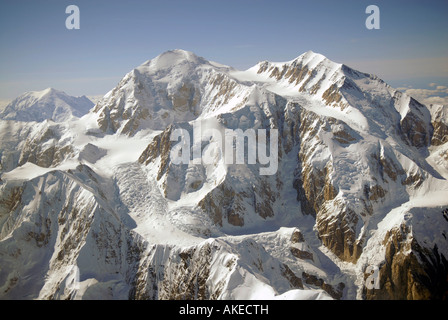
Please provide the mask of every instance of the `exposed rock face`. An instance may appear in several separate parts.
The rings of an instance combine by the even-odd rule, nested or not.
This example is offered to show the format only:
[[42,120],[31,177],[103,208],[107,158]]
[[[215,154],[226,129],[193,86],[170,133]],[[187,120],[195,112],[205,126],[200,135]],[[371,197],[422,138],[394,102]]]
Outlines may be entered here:
[[426,108],[415,100],[411,98],[409,105],[410,111],[406,115],[401,121],[401,128],[404,134],[407,138],[410,144],[418,148],[426,147],[430,145],[431,137],[433,134],[431,126],[428,126],[428,119],[430,119],[429,112]]
[[[212,256],[212,248],[208,243],[200,248],[194,248],[174,253],[172,248],[161,248],[157,247],[148,255],[156,257],[158,252],[165,251],[161,261],[148,261],[149,265],[147,265],[138,272],[133,293],[132,299],[147,299],[180,300],[215,299],[220,295],[222,289],[218,288],[211,288],[207,285],[207,281],[213,271],[211,268]],[[229,267],[232,267],[230,262]]]
[[396,300],[417,300],[440,299],[446,299],[448,292],[447,280],[448,274],[448,262],[444,254],[441,254],[436,245],[433,249],[421,247],[418,242],[412,235],[412,231],[405,224],[391,230],[386,234],[383,244],[386,248],[385,261],[379,270],[379,289],[370,289],[364,288],[363,292],[366,299]]
[[49,127],[43,133],[25,141],[18,163],[19,167],[27,162],[30,162],[42,167],[46,168],[60,164],[65,158],[72,154],[73,150],[70,145],[62,146],[58,146],[58,141],[60,137],[56,131]]
[[314,261],[312,252],[308,251],[309,247],[307,246],[303,235],[300,231],[296,230],[295,230],[292,234],[290,239],[291,243],[290,251],[293,256],[300,259],[308,259]]
[[65,124],[58,124],[51,121],[45,121],[37,124],[30,122],[21,122],[20,125],[13,125],[11,121],[2,121],[2,129],[3,129],[0,156],[0,170],[5,172],[10,171],[19,166],[21,166],[28,162],[47,168],[57,166],[75,154],[74,149],[69,140],[60,139],[69,125]]
[[336,85],[333,85],[325,91],[322,96],[327,105],[337,104],[341,101],[342,97],[340,94]]
[[[212,193],[208,194],[199,202],[199,206],[211,216],[213,223],[223,226],[223,220],[234,226],[244,226],[244,211],[245,207],[243,203],[242,203],[244,195],[236,194],[234,190],[228,188],[224,184],[213,190]],[[242,215],[239,215],[241,211]]]
[[92,164],[96,163],[96,162],[102,158],[107,155],[107,150],[100,148],[94,144],[88,143],[88,144],[84,146],[84,147],[79,154],[79,155],[78,159],[82,161],[84,160]]
[[362,240],[357,239],[356,227],[359,222],[359,219],[355,212],[349,209],[338,211],[336,216],[330,215],[328,211],[324,209],[322,213],[318,218],[316,222],[320,237],[324,245],[330,249],[336,256],[345,261],[356,262],[362,251]]
[[433,129],[433,133],[431,141],[431,145],[436,146],[440,146],[448,142],[448,120],[446,108],[441,105],[430,105],[431,118]]
[[[199,247],[179,252],[175,250],[173,251],[167,251],[169,255],[159,270],[150,267],[147,276],[151,279],[146,279],[140,283],[153,285],[137,289],[135,293],[135,298],[148,298],[148,293],[151,292],[152,298],[167,300],[176,300],[217,299],[221,297],[229,285],[229,276],[240,274],[246,272],[242,270],[241,260],[247,260],[237,255],[226,252],[228,249],[226,245],[215,243],[206,243]],[[304,288],[301,284],[301,279],[297,277],[285,266],[280,265],[276,265],[272,268],[278,269],[279,273],[284,275],[284,283],[293,288]],[[249,268],[254,268],[261,272],[265,261],[253,261],[253,265]],[[219,260],[223,261],[223,264],[217,264]],[[209,280],[214,277],[214,282]]]
[[161,179],[162,175],[169,172],[168,165],[169,160],[170,156],[171,146],[170,136],[172,131],[172,126],[171,125],[160,134],[155,136],[153,140],[143,152],[138,161],[143,164],[147,165],[152,162],[154,162],[156,158],[160,157],[160,161],[159,170],[157,176],[157,180]]
[[442,122],[436,121],[434,123],[433,121],[434,133],[431,142],[432,145],[439,146],[445,144],[448,140],[448,126]]
[[303,272],[302,276],[307,284],[310,284],[321,288],[328,293],[331,297],[335,299],[339,299],[342,297],[342,293],[345,286],[343,283],[339,283],[336,288],[333,287],[324,282],[324,280],[313,275],[308,274],[305,272]]

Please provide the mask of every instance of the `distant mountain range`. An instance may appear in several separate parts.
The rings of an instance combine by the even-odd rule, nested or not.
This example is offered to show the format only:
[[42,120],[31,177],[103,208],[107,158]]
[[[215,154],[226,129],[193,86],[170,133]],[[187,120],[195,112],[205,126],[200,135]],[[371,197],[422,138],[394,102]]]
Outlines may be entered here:
[[79,117],[87,113],[94,105],[87,97],[72,97],[61,91],[52,88],[48,88],[42,91],[27,92],[10,102],[0,114],[0,119],[20,121],[34,121],[41,122],[47,119],[53,120],[57,122],[61,122],[68,121],[72,116]]

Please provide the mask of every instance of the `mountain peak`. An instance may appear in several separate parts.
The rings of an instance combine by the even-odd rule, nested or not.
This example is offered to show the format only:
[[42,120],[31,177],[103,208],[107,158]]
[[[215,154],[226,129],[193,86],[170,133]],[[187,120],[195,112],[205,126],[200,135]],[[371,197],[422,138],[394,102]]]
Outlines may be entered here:
[[69,96],[64,92],[51,87],[49,87],[45,89],[40,91],[33,91],[29,92],[29,94],[36,97],[40,99],[41,98],[47,96],[47,97],[52,96]]
[[88,112],[93,105],[93,104],[87,97],[76,97],[70,96],[63,92],[50,87],[40,91],[33,91],[27,92],[21,95],[8,104],[0,115],[0,119],[22,121],[35,121],[40,122],[49,119],[59,122],[65,121],[73,116],[80,117]]
[[173,49],[175,50],[170,50],[163,53],[159,55],[155,58],[147,62],[148,66],[160,69],[165,69],[173,67],[173,66],[185,63],[194,64],[206,64],[209,62],[203,58],[198,56],[192,52],[180,49]]
[[320,56],[324,56],[311,50],[309,50],[305,52],[298,56],[300,57],[297,58],[304,57],[312,57],[317,55]]
[[63,91],[59,91],[51,87],[45,89],[41,92],[46,93],[54,93],[61,92]]
[[339,63],[337,63],[327,58],[325,55],[324,55],[310,50],[302,54],[292,61],[295,62],[300,62],[304,65],[309,65],[314,66],[319,64],[324,63],[328,66],[343,66]]

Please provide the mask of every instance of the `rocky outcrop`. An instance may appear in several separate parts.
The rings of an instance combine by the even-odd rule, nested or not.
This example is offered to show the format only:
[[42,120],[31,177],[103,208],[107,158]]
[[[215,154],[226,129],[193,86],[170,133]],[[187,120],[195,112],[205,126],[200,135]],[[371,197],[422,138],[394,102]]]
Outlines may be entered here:
[[440,299],[445,300],[448,296],[448,262],[444,254],[440,252],[436,245],[432,249],[423,247],[419,244],[418,240],[413,237],[410,228],[405,225],[401,225],[400,227],[390,230],[386,235],[382,244],[386,247],[385,260],[379,269],[379,288],[368,289],[364,286],[363,293],[365,299],[374,300],[417,300]]
[[[211,265],[213,256],[212,253],[212,248],[208,243],[198,248],[196,247],[178,252],[173,250],[163,266],[152,264],[148,267],[147,279],[137,284],[135,292],[131,298],[136,299],[146,299],[148,298],[164,300],[203,300],[216,299],[221,293],[224,283],[222,282],[216,287],[210,287],[208,281],[212,272]],[[227,268],[232,268],[232,262],[228,263]]]
[[24,165],[27,161],[35,164],[41,167],[47,168],[56,166],[64,160],[73,154],[73,148],[69,145],[60,147],[56,145],[51,145],[43,147],[42,148],[42,144],[38,144],[34,141],[30,141],[29,143],[25,143],[24,149],[23,149],[18,162],[18,166]]
[[221,226],[223,226],[223,221],[227,221],[230,225],[237,226],[244,226],[244,216],[245,206],[243,202],[245,195],[237,194],[233,189],[226,186],[226,184],[221,184],[216,188],[205,196],[198,204],[200,208],[209,214],[214,224]]
[[217,110],[222,105],[228,104],[231,99],[236,96],[236,88],[238,87],[238,83],[224,74],[220,73],[210,75],[210,79],[208,81],[211,91],[210,90],[211,106],[206,106],[212,110]]
[[429,111],[421,104],[415,100],[411,98],[409,105],[410,111],[406,115],[400,122],[402,132],[406,138],[405,141],[409,143],[412,146],[419,148],[427,147],[430,145],[431,139],[433,135],[432,128],[429,123],[430,119]]
[[142,153],[138,160],[139,163],[147,165],[152,162],[154,162],[160,156],[160,163],[158,172],[157,176],[157,180],[160,180],[165,173],[167,173],[171,149],[171,145],[170,136],[174,127],[170,126],[160,134],[154,137],[152,141]]
[[332,286],[326,283],[323,279],[319,278],[316,276],[303,272],[302,277],[305,283],[311,285],[315,286],[322,289],[328,293],[333,299],[337,299],[337,300],[341,299],[343,295],[343,291],[345,287],[344,283],[339,283],[335,288]]
[[431,145],[438,146],[445,144],[448,140],[448,125],[447,125],[442,122],[438,121],[437,121],[432,122],[432,123],[434,130],[433,135],[431,141]]
[[431,113],[431,121],[433,128],[433,134],[431,140],[431,145],[436,146],[440,146],[448,142],[448,117],[447,112],[445,107],[441,105],[431,105],[429,106]]
[[[297,199],[300,203],[303,213],[315,216],[324,202],[330,200],[334,199],[338,192],[336,188],[332,183],[330,177],[333,170],[332,165],[330,161],[323,165],[320,162],[317,166],[311,160],[314,152],[318,149],[326,147],[319,137],[319,130],[330,131],[326,128],[327,124],[315,114],[304,110],[299,107],[294,115],[295,118],[286,117],[285,122],[288,126],[283,128],[283,133],[290,133],[291,137],[284,134],[283,141],[288,142],[293,139],[293,143],[300,146],[299,152],[297,157],[298,164],[295,170],[295,177],[293,186],[297,191]],[[291,145],[285,145],[286,151],[292,149]]]
[[329,177],[330,172],[326,167],[321,171],[310,166],[306,166],[302,171],[301,178],[300,177],[294,181],[294,186],[297,191],[297,200],[300,201],[302,212],[306,214],[310,214],[316,216],[324,202],[334,199],[337,194],[337,190],[331,183]]
[[198,206],[211,217],[213,223],[221,226],[225,223],[235,226],[244,226],[245,222],[245,217],[252,209],[259,218],[266,219],[274,216],[274,212],[273,205],[279,193],[271,189],[270,185],[261,178],[260,184],[262,188],[255,190],[246,185],[238,188],[239,192],[232,186],[231,182],[224,182],[205,195],[205,197],[199,201]]
[[278,277],[271,279],[284,291],[294,289],[305,289],[302,278],[294,273],[288,265],[280,262],[269,254],[265,250],[260,244],[253,240],[245,239],[245,240],[229,243],[221,240],[205,241],[192,247],[184,249],[169,246],[155,245],[146,251],[137,272],[130,298],[137,299],[186,300],[199,300],[232,299],[231,290],[235,289],[236,281],[260,281],[256,278],[270,277],[271,271],[275,270]]
[[362,239],[357,239],[357,224],[360,223],[358,215],[354,211],[342,204],[336,202],[336,206],[328,205],[323,208],[317,217],[316,222],[319,237],[324,245],[328,248],[339,258],[343,260],[355,263],[361,254],[362,253],[363,241]]
[[339,92],[339,88],[334,84],[333,84],[323,93],[322,97],[326,104],[329,105],[337,104],[341,102],[342,97],[340,93]]

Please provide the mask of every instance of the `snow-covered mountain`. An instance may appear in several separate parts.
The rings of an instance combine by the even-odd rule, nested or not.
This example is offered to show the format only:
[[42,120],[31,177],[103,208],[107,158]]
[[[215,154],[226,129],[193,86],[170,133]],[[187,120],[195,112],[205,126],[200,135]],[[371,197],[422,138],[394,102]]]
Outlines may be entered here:
[[41,122],[45,120],[50,119],[56,122],[64,122],[69,120],[72,116],[79,117],[84,116],[94,105],[86,96],[78,97],[69,96],[64,92],[51,88],[47,88],[46,90],[27,92],[11,101],[0,114],[0,119],[6,120],[25,121],[29,122],[32,121]]
[[[448,170],[448,115],[446,106],[426,106],[391,87],[375,76],[359,72],[310,51],[288,62],[261,62],[248,70],[242,71],[210,61],[182,49],[163,53],[132,70],[84,116],[59,123],[47,121],[28,126],[14,121],[1,121],[0,244],[0,298],[75,299],[107,298],[132,299],[421,299],[445,297],[447,292]],[[278,170],[268,176],[259,174],[264,163],[228,164],[214,135],[195,142],[195,129],[199,125],[219,131],[256,129],[278,130]],[[193,139],[189,148],[194,158],[195,148],[212,155],[210,160],[176,164],[169,155],[177,143],[169,138],[179,128]],[[371,270],[377,270],[375,289],[368,285]],[[78,271],[79,279],[73,284],[73,269]]]

